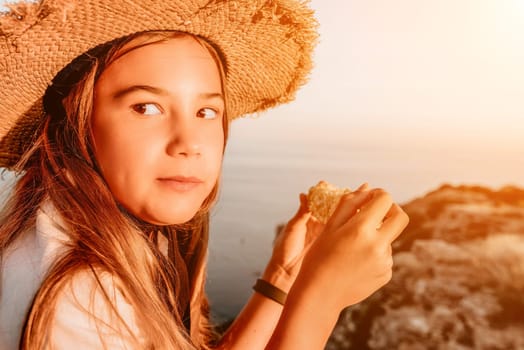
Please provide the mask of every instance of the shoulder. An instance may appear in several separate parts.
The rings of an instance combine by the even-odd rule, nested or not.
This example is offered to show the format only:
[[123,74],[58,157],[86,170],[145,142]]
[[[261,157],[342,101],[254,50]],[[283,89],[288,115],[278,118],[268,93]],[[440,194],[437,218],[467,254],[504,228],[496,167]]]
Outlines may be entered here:
[[126,298],[119,287],[119,282],[116,277],[106,272],[100,272],[86,269],[76,273],[58,294],[54,318],[50,333],[51,349],[130,349],[141,343],[140,333],[136,323],[133,307]]
[[47,200],[42,206],[46,211],[41,208],[37,210],[34,218],[29,218],[27,222],[32,222],[28,227],[18,233],[12,243],[1,251],[0,268],[0,348],[5,344],[12,344],[7,346],[14,348],[19,341],[19,337],[23,330],[24,320],[31,307],[32,302],[52,264],[67,251],[67,234],[56,221],[57,215]]

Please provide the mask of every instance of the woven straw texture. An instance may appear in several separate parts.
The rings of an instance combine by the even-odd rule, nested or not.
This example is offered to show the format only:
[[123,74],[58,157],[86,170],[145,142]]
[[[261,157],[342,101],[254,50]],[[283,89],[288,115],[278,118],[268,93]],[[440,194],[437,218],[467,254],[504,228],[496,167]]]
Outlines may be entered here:
[[177,30],[205,37],[220,49],[225,58],[227,74],[226,81],[232,118],[264,110],[275,105],[291,101],[299,87],[304,84],[312,65],[311,56],[317,37],[316,29],[317,25],[312,12],[305,2],[296,0],[63,0],[43,0],[10,5],[10,11],[0,15],[0,167],[11,168],[34,138],[34,132],[42,117],[42,96],[53,78],[60,70],[78,56],[99,44],[137,32],[152,30]]

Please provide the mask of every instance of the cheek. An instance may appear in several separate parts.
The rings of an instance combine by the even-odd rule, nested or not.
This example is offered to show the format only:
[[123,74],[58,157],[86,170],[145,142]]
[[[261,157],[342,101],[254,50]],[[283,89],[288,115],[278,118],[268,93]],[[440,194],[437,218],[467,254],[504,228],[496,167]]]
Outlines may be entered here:
[[114,151],[115,136],[117,136],[118,130],[118,125],[115,124],[111,117],[111,115],[99,107],[100,102],[96,98],[91,122],[92,136],[92,142],[96,158],[101,167],[105,159],[115,156]]
[[134,178],[140,175],[140,170],[148,166],[147,162],[153,158],[147,153],[152,149],[144,144],[147,138],[142,135],[135,135],[135,131],[128,125],[114,122],[113,118],[108,118],[101,120],[99,115],[94,115],[92,126],[92,140],[94,148],[95,157],[102,173],[111,190],[116,197],[120,197],[121,192],[130,188],[137,188]]
[[217,175],[220,173],[223,159],[225,143],[224,140],[224,134],[221,128],[219,133],[215,133],[210,139],[212,140],[212,144],[210,147],[211,152],[211,157],[214,170]]
[[106,178],[112,178],[115,172],[128,162],[128,152],[123,152],[122,149],[126,148],[126,140],[121,137],[119,128],[115,127],[108,123],[101,123],[96,121],[93,124],[93,143],[95,156],[99,166]]
[[126,121],[125,116],[121,116],[120,113],[107,109],[102,108],[93,112],[92,127],[92,139],[96,158],[103,171],[109,166],[119,165],[120,166],[131,165],[136,162],[141,158],[148,159],[147,152],[155,143],[150,140],[159,139],[154,137],[148,137],[148,130],[143,128],[137,123]]

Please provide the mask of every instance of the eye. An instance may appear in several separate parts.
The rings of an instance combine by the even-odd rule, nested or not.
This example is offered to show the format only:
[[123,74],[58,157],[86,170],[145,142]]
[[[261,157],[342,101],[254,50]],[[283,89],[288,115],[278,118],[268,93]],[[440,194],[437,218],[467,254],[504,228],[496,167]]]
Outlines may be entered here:
[[142,103],[140,104],[136,104],[132,106],[132,109],[136,112],[142,115],[150,116],[154,115],[158,115],[162,113],[158,105],[157,105],[153,103]]
[[197,116],[204,119],[214,119],[218,116],[218,112],[216,110],[209,108],[202,108],[197,112]]

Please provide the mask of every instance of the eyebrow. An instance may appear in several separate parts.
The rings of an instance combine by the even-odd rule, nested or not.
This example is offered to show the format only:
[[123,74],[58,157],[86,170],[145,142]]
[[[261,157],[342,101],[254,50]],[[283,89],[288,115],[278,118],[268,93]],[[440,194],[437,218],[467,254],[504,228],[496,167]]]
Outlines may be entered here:
[[[169,91],[164,89],[152,86],[146,85],[135,85],[118,90],[112,94],[112,98],[115,100],[121,99],[127,95],[136,91],[146,91],[158,95],[162,96],[166,96],[170,95]],[[200,93],[199,96],[206,99],[219,98],[224,100],[222,93],[216,93]]]

